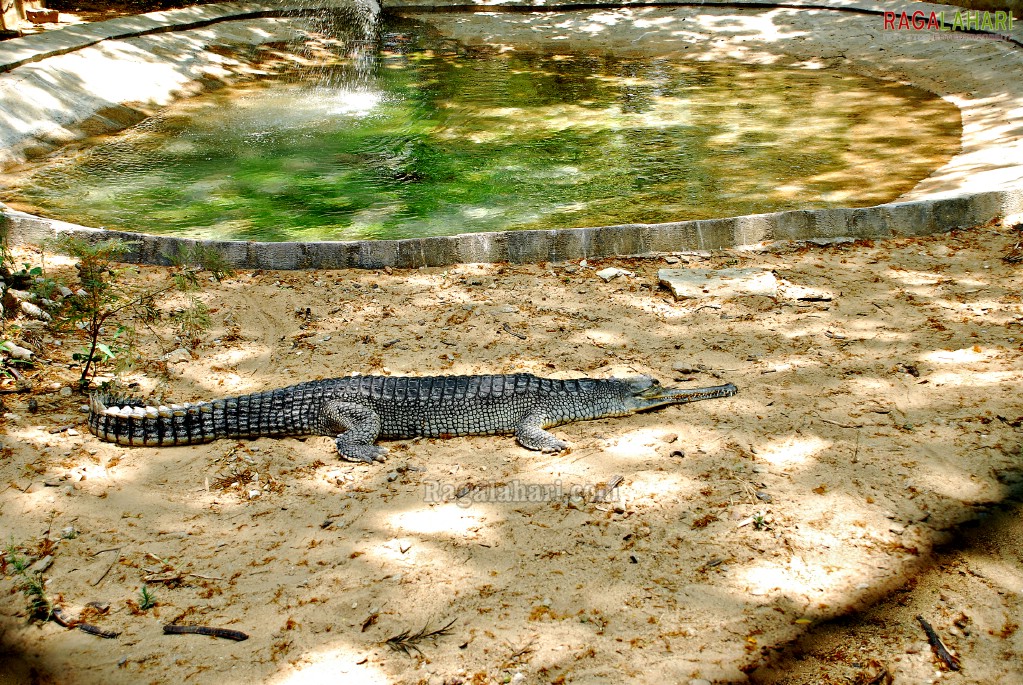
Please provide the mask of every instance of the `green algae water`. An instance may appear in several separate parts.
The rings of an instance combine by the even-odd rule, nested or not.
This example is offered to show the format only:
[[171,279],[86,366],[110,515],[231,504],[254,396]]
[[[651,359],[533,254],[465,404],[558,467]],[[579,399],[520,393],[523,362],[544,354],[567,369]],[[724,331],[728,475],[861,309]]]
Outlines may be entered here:
[[135,127],[28,171],[4,198],[15,206],[83,225],[203,238],[280,241],[400,238],[473,232],[662,222],[831,206],[865,206],[891,201],[957,153],[961,128],[955,107],[917,88],[824,70],[702,63],[669,58],[624,59],[583,53],[539,54],[471,47],[433,36],[413,20],[397,20],[384,26],[368,76],[350,84],[350,65],[327,66],[299,75],[229,88],[181,102]]

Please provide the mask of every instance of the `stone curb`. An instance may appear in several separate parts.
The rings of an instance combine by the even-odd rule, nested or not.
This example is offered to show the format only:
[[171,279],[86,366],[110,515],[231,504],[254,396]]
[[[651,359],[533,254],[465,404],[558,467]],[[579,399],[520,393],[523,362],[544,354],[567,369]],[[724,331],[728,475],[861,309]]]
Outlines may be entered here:
[[926,235],[976,226],[998,218],[1023,214],[1023,189],[957,197],[886,204],[873,207],[791,211],[717,219],[657,224],[637,224],[567,229],[513,231],[393,240],[318,242],[254,242],[199,240],[89,228],[6,209],[2,213],[3,226],[15,242],[38,244],[67,233],[95,241],[113,238],[133,242],[135,247],[124,258],[125,262],[169,265],[169,256],[186,253],[197,245],[220,254],[233,268],[291,270],[357,268],[361,269],[438,267],[464,263],[517,263],[560,262],[576,259],[720,249],[766,242],[846,238],[873,239]]

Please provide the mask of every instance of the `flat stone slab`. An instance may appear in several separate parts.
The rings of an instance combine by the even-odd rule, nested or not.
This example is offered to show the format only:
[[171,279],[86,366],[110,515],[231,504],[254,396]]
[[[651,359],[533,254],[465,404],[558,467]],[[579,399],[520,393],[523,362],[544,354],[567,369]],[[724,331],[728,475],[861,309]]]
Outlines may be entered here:
[[737,268],[733,269],[659,269],[658,274],[659,282],[671,290],[676,299],[705,298],[724,298],[755,295],[774,297],[778,295],[779,281],[771,270],[757,268]]

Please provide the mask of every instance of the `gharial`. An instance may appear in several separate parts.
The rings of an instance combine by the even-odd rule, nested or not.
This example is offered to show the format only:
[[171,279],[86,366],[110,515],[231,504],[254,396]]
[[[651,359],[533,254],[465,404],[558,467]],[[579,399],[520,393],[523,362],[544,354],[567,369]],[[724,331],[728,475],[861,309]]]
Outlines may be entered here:
[[125,445],[160,446],[201,444],[222,438],[240,439],[312,435],[334,436],[341,459],[364,462],[383,461],[386,449],[372,444],[379,438],[446,437],[451,436],[513,434],[525,448],[557,453],[568,445],[544,429],[569,422],[621,416],[672,405],[735,395],[738,389],[732,384],[690,389],[666,388],[650,377],[556,380],[522,373],[510,375],[441,376],[423,377],[355,376],[310,381],[279,389],[196,403],[149,406],[137,399],[96,393],[90,397],[89,428],[100,439]]

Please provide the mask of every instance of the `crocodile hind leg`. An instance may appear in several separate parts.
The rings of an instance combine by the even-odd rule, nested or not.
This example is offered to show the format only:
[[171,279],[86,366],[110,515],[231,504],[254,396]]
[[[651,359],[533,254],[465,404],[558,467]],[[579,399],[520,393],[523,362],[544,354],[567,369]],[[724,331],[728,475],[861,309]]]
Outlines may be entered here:
[[340,457],[348,461],[367,462],[384,461],[387,449],[373,445],[380,432],[380,417],[371,409],[355,403],[332,401],[325,404],[321,410],[321,423],[324,433],[336,435],[336,447]]
[[559,452],[565,450],[569,444],[561,440],[543,428],[544,421],[541,417],[531,414],[523,418],[516,427],[515,436],[520,445],[528,449],[546,452]]

